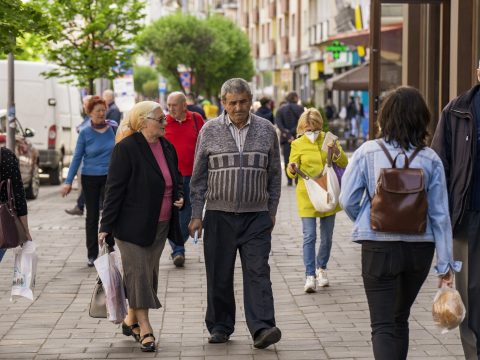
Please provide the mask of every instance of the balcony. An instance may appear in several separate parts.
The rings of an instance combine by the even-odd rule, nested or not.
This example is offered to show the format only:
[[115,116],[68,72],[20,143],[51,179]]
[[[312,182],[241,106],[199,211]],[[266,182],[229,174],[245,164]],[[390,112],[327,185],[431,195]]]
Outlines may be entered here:
[[285,14],[289,12],[289,1],[287,0],[281,0],[280,3],[280,10],[282,14]]
[[251,11],[251,20],[253,24],[258,24],[259,22],[259,10],[257,9],[255,9]]
[[258,59],[259,55],[259,45],[257,44],[253,44],[251,50],[252,48],[252,56],[254,59]]
[[281,46],[281,51],[283,54],[287,54],[289,52],[288,41],[288,36],[282,36],[280,40]]
[[269,50],[268,52],[269,56],[274,56],[276,52],[276,40],[274,39],[270,39],[269,42]]
[[269,3],[268,10],[268,14],[270,19],[272,19],[276,17],[276,1],[272,1]]

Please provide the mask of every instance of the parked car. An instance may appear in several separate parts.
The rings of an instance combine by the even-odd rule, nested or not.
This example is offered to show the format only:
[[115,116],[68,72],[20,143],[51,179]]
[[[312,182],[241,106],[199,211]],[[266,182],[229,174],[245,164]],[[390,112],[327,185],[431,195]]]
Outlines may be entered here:
[[[15,153],[19,161],[21,175],[25,190],[27,199],[34,199],[38,197],[40,184],[39,173],[39,151],[34,147],[29,139],[34,136],[34,132],[32,129],[28,128],[23,129],[18,119],[16,125],[16,136]],[[7,136],[6,132],[7,126],[7,111],[4,109],[0,109],[0,146],[6,146]]]

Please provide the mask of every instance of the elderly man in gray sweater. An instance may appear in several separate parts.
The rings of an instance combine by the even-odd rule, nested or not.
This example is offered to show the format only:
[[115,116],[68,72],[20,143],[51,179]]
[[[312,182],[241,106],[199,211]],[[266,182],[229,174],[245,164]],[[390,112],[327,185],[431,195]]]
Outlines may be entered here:
[[[207,311],[205,321],[210,334],[209,343],[225,343],[234,331],[235,319],[235,302],[233,280],[235,261],[238,249],[242,263],[244,294],[244,305],[247,324],[256,348],[263,349],[279,341],[282,335],[275,322],[273,297],[268,260],[271,247],[271,232],[274,226],[281,188],[281,170],[278,140],[274,127],[269,121],[250,113],[252,102],[252,92],[247,82],[239,77],[225,81],[221,89],[221,97],[225,112],[220,116],[207,122],[199,133],[193,171],[190,184],[192,211],[192,218],[188,229],[193,237],[196,231],[200,237],[204,226],[204,250],[207,278]],[[206,211],[202,222],[202,212],[206,203]]]

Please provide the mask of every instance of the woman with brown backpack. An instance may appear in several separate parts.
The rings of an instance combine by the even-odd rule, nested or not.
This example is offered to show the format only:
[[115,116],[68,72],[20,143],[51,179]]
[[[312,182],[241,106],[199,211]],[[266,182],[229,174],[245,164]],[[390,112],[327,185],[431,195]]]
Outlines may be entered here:
[[370,312],[373,352],[376,359],[407,359],[409,335],[408,319],[411,307],[430,270],[435,249],[437,256],[435,270],[439,279],[439,286],[453,286],[453,273],[460,270],[462,264],[453,260],[452,249],[452,238],[445,178],[442,162],[433,150],[426,146],[430,114],[420,91],[410,87],[400,87],[390,93],[384,100],[378,116],[380,139],[365,142],[352,156],[342,180],[340,204],[354,223],[352,238],[362,246],[362,275]]

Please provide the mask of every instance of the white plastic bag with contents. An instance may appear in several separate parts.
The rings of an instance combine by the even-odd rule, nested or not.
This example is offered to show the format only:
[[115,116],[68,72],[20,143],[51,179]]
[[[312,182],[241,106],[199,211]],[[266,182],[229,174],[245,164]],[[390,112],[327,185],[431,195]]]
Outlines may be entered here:
[[126,299],[120,267],[121,262],[115,250],[113,252],[105,254],[97,258],[94,262],[95,267],[102,282],[106,297],[107,319],[117,324],[122,322],[126,315],[128,310],[127,307]]
[[14,270],[11,294],[11,301],[16,297],[24,297],[33,301],[37,264],[38,259],[36,251],[36,244],[32,241],[27,241],[20,247],[13,249],[14,255]]

